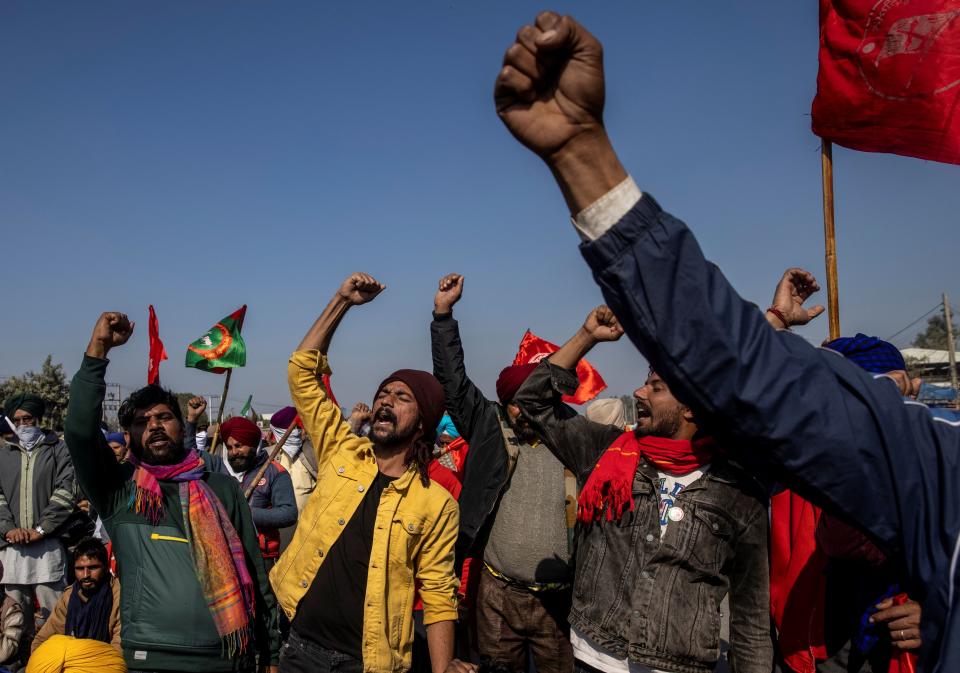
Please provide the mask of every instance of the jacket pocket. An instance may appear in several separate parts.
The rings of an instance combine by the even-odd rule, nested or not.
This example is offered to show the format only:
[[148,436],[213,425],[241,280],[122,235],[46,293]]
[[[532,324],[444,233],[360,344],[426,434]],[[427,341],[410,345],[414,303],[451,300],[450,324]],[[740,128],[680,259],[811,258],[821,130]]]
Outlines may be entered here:
[[692,547],[690,557],[697,569],[714,574],[718,573],[728,553],[734,529],[732,523],[724,514],[698,505],[694,513],[695,529],[690,540]]
[[395,563],[403,564],[412,570],[412,561],[419,548],[426,523],[425,516],[407,513],[399,510],[394,517],[394,529],[391,539],[390,559]]

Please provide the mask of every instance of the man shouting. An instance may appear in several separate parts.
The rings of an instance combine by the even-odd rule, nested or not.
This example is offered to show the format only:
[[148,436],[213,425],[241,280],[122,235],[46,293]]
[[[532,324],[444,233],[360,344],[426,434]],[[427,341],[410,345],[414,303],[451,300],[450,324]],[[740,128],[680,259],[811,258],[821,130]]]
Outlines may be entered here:
[[458,583],[454,573],[454,549],[459,521],[457,505],[445,488],[428,480],[435,430],[443,414],[443,388],[428,372],[402,368],[385,378],[374,395],[370,436],[357,437],[325,391],[320,377],[331,373],[326,356],[334,333],[349,308],[372,301],[385,287],[367,274],[354,274],[346,279],[289,360],[288,377],[292,398],[317,455],[318,484],[302,512],[294,538],[270,574],[278,599],[292,623],[290,637],[283,651],[281,667],[284,673],[305,673],[318,670],[359,671],[406,671],[412,664],[414,582],[421,598],[433,673],[442,673],[452,659]]
[[134,391],[118,410],[119,422],[130,437],[128,461],[119,464],[99,428],[106,386],[104,381],[110,349],[126,344],[134,327],[123,313],[107,312],[98,319],[79,371],[72,380],[65,433],[80,485],[100,515],[113,543],[121,580],[121,636],[124,658],[130,671],[203,671],[207,673],[253,670],[255,654],[263,671],[275,671],[279,656],[279,634],[276,623],[275,600],[268,583],[251,514],[235,480],[226,475],[208,472],[196,451],[184,449],[184,424],[175,395],[155,384]]

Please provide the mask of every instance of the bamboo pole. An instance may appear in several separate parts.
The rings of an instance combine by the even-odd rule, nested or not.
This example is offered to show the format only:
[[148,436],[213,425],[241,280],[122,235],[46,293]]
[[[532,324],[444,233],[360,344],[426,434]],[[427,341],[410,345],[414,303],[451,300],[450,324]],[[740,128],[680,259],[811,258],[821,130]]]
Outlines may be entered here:
[[954,338],[952,322],[951,308],[947,294],[944,292],[942,296],[944,317],[946,326],[948,358],[950,369],[950,376],[951,386],[954,392],[955,401],[958,389],[958,379],[956,365],[955,343]]
[[258,483],[265,473],[269,466],[276,458],[285,443],[294,430],[299,426],[300,422],[299,414],[297,415],[290,424],[282,436],[276,444],[268,458],[258,471],[248,487],[244,492],[244,496],[249,501]]
[[825,241],[825,259],[827,290],[829,330],[830,340],[840,337],[839,307],[838,294],[838,278],[834,210],[833,167],[832,156],[832,142],[823,139],[821,149],[823,204],[824,231]]
[[216,450],[216,446],[219,438],[220,424],[221,425],[232,373],[234,368],[229,368],[226,373],[224,387],[219,407],[216,425],[212,441],[207,450],[213,455]]

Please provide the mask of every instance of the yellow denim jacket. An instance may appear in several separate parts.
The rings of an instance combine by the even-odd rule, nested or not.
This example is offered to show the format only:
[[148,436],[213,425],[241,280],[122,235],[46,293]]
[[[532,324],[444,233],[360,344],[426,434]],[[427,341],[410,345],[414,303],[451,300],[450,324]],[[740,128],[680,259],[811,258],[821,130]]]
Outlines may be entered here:
[[[433,483],[424,488],[414,466],[383,490],[377,513],[365,598],[362,651],[364,671],[404,672],[412,666],[414,579],[419,583],[426,624],[457,619],[457,590],[459,582],[454,573],[454,548],[459,526],[459,506],[441,485]],[[353,434],[337,406],[328,398],[319,378],[330,371],[326,356],[315,350],[293,352],[288,365],[288,378],[292,399],[317,454],[318,483],[302,512],[292,541],[269,575],[279,603],[291,619],[329,551],[353,515],[378,472],[371,441]]]

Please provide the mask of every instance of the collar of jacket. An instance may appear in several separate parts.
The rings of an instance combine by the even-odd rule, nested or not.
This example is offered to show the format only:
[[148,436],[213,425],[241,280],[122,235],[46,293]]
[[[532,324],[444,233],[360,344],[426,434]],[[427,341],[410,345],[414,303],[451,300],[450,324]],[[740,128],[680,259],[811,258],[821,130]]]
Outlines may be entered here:
[[[57,444],[60,440],[58,435],[52,430],[44,429],[44,439],[35,447],[33,451],[37,451],[42,447]],[[5,448],[12,450],[26,450],[17,442],[6,440],[5,443]]]
[[[412,460],[408,465],[405,472],[391,482],[392,486],[399,491],[407,491],[414,480],[420,478],[415,464]],[[368,441],[366,446],[362,451],[362,457],[364,462],[367,466],[372,468],[371,482],[376,476],[378,468],[372,442]]]

